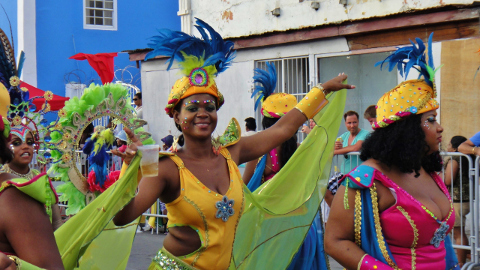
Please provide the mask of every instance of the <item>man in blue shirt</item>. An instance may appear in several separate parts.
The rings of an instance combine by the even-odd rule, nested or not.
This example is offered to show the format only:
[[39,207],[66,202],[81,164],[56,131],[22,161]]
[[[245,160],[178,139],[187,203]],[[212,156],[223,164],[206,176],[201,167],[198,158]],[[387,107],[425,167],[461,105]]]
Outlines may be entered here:
[[458,151],[465,154],[469,155],[473,154],[474,155],[480,156],[480,132],[477,132],[476,134],[466,141],[461,144],[458,148]]
[[345,159],[341,167],[341,172],[345,174],[349,172],[354,168],[362,163],[358,156],[353,157],[346,155],[350,152],[355,152],[360,151],[363,142],[369,133],[369,131],[365,130],[359,128],[359,116],[357,112],[353,111],[349,111],[344,114],[345,125],[346,125],[348,131],[343,134],[339,137],[335,143],[334,155],[345,155]]

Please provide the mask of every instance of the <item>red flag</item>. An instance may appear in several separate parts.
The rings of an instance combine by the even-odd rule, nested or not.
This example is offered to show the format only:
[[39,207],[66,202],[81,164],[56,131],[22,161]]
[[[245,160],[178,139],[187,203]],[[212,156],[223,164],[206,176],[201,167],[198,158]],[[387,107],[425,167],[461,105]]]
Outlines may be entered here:
[[103,84],[109,83],[113,81],[114,75],[114,59],[117,55],[117,53],[99,53],[94,55],[90,54],[79,53],[69,58],[69,59],[82,60],[87,60],[93,69],[97,72],[100,77]]

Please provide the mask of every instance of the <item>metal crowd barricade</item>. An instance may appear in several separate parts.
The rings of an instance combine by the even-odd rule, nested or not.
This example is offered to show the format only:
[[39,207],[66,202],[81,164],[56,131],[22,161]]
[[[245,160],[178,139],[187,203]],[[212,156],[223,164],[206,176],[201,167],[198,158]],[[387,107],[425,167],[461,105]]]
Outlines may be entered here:
[[[462,269],[477,269],[476,267],[480,266],[480,241],[478,240],[480,236],[480,207],[478,199],[480,190],[479,186],[480,164],[479,166],[480,157],[476,157],[475,161],[468,155],[457,152],[440,152],[445,165],[452,160],[455,157],[460,157],[458,160],[459,164],[460,188],[465,180],[469,182],[469,201],[464,203],[462,198],[465,195],[460,192],[460,200],[457,207],[460,212],[460,217],[464,216],[462,204],[467,203],[469,204],[470,220],[468,225],[461,217],[460,224],[460,234],[462,235],[466,232],[465,228],[466,224],[470,229],[470,235],[468,238],[469,242],[465,243],[461,237],[460,244],[456,244],[454,239],[455,235],[454,229],[450,234],[454,249],[459,249],[470,250],[471,258],[470,262],[465,263]],[[336,169],[343,173],[347,173],[355,168],[360,160],[359,158],[360,152],[352,152],[347,155],[335,155],[332,161],[331,176]],[[468,179],[464,179],[463,175],[464,159],[462,157],[466,158],[468,165]],[[345,159],[348,155],[351,159],[350,166],[342,171],[342,164]],[[449,187],[451,197],[453,198],[453,184],[454,176],[452,171],[450,176],[452,180]],[[445,180],[445,166],[444,166],[440,175]]]

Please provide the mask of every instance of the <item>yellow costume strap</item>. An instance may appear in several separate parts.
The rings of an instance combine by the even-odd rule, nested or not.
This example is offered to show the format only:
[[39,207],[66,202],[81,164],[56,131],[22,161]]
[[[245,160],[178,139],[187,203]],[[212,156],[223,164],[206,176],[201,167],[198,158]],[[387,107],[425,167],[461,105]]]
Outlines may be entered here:
[[305,115],[308,120],[314,117],[328,102],[325,95],[323,87],[319,83],[317,86],[313,87],[310,91],[295,107],[297,109]]

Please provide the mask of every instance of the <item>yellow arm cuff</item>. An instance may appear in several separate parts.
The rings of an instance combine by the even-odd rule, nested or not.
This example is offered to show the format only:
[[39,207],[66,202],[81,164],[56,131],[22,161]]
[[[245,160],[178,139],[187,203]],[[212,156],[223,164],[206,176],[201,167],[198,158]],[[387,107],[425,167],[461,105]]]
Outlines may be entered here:
[[320,83],[317,86],[313,87],[310,91],[295,107],[297,109],[305,115],[309,119],[313,118],[320,110],[328,104],[328,100],[327,100],[323,91],[324,90]]

